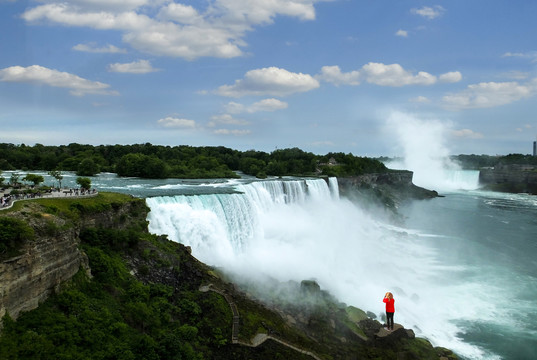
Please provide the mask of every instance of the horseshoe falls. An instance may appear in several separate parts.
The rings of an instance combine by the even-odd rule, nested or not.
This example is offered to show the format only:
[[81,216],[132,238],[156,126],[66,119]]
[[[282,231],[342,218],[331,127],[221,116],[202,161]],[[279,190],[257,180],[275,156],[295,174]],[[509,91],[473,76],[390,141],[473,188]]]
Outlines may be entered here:
[[[215,185],[212,192],[206,188],[198,195],[190,187],[187,194],[177,190],[175,195],[167,187],[165,195],[147,197],[149,228],[152,233],[168,235],[169,239],[191,246],[193,255],[207,264],[222,268],[228,273],[255,280],[269,276],[281,281],[313,279],[343,302],[380,315],[384,310],[382,298],[386,291],[392,291],[396,301],[395,321],[428,339],[435,345],[452,349],[463,359],[537,359],[537,311],[535,305],[537,291],[537,198],[521,194],[503,194],[474,190],[475,173],[457,173],[447,181],[450,185],[445,197],[411,202],[398,209],[405,217],[405,225],[395,225],[375,217],[359,204],[339,196],[337,179],[280,179],[257,181],[231,181]],[[452,189],[460,181],[464,190]]]

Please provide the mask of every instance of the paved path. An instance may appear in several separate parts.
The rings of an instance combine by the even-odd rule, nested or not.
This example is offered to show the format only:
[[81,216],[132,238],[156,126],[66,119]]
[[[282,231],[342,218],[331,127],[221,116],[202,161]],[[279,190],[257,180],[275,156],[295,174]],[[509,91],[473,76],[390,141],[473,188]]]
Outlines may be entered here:
[[[49,193],[43,193],[38,196],[36,195],[32,197],[20,197],[10,201],[7,205],[0,206],[0,211],[2,210],[11,208],[16,201],[30,200],[37,199],[60,198],[83,198],[97,196],[99,192],[95,190],[91,190],[83,194],[79,191],[68,189],[62,189],[62,190]],[[0,197],[4,197],[4,195],[9,195],[9,193],[0,192]]]
[[254,336],[249,343],[238,340],[240,318],[238,310],[231,296],[223,291],[216,288],[211,284],[202,286],[198,289],[203,292],[212,291],[217,293],[223,296],[230,306],[233,315],[232,334],[232,343],[252,347],[256,347],[262,344],[266,341],[270,339],[298,352],[309,356],[317,360],[322,360],[320,357],[309,351],[303,349],[275,336],[263,333],[259,333]]

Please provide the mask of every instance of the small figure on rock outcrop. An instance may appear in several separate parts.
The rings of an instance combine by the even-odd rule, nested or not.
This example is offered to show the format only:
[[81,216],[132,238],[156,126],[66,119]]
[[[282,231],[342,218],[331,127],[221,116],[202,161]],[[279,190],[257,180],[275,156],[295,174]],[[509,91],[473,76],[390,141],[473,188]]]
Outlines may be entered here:
[[386,314],[387,322],[386,327],[389,331],[394,329],[394,311],[395,313],[394,303],[395,301],[391,292],[387,292],[384,297],[383,302],[386,303]]

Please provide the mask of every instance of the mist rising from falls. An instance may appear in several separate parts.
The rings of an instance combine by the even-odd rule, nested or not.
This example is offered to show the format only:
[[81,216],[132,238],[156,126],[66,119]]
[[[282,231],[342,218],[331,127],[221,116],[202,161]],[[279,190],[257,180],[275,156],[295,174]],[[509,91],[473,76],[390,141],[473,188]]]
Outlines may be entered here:
[[[451,190],[473,190],[479,187],[478,179],[479,171],[464,171],[449,158],[449,151],[446,141],[449,137],[450,124],[435,120],[422,120],[407,114],[396,112],[387,119],[387,126],[392,134],[391,138],[397,143],[397,154],[402,157],[402,161],[390,162],[386,164],[389,168],[410,170],[414,172],[413,183],[424,188],[442,191]],[[394,131],[396,136],[392,137]]]
[[[328,183],[323,180],[282,180],[260,181],[235,186],[237,193],[188,196],[177,196],[148,198],[147,203],[151,210],[148,218],[150,232],[158,234],[167,234],[170,239],[192,247],[192,254],[202,261],[254,280],[267,275],[281,281],[315,279],[321,286],[346,303],[380,315],[384,310],[381,300],[386,291],[392,291],[396,298],[396,322],[427,336],[434,343],[452,347],[457,329],[449,320],[452,313],[477,312],[482,303],[479,299],[465,306],[452,299],[471,299],[467,289],[454,287],[442,279],[460,269],[438,263],[436,250],[426,244],[429,235],[402,229],[378,222],[350,201],[340,198],[337,189],[337,181],[334,177]],[[461,342],[458,346],[463,349],[466,345]]]

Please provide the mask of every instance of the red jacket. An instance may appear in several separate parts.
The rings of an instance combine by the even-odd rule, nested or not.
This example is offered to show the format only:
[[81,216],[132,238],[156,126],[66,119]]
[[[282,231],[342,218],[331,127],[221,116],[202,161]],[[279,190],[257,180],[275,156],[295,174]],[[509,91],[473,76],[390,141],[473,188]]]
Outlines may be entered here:
[[386,312],[393,313],[395,312],[394,304],[395,300],[393,298],[391,299],[385,298],[384,297],[383,302],[386,303]]

